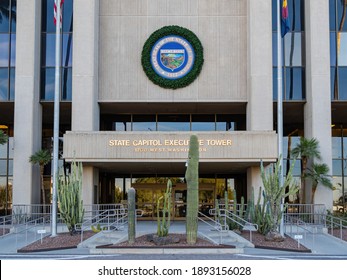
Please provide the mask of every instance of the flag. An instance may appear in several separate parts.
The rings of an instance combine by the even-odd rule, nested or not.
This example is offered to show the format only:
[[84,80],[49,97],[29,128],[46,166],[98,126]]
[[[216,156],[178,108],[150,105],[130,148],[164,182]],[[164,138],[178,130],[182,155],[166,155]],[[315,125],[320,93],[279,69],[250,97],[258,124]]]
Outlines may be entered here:
[[287,0],[283,0],[282,6],[281,19],[281,34],[282,38],[287,34],[285,33],[289,32],[290,28],[289,18],[288,9]]
[[[54,0],[54,25],[56,25],[57,17],[57,3],[59,0]],[[61,9],[60,16],[60,26],[62,23],[62,6],[64,2],[64,0],[60,0],[60,9]]]

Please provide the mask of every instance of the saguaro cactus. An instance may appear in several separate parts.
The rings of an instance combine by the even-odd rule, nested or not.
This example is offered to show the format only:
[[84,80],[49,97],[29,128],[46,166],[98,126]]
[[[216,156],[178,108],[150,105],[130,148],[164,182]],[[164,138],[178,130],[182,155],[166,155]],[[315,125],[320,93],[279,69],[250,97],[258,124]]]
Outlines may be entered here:
[[135,201],[135,190],[134,188],[130,188],[128,192],[128,242],[129,244],[133,244],[135,241],[136,232],[135,227],[136,218]]
[[[172,188],[172,183],[170,179],[169,179],[167,183],[167,186],[165,194],[158,199],[157,204],[157,234],[159,237],[163,237],[168,235],[169,230],[170,226],[171,212],[171,204],[172,196],[171,198]],[[160,217],[160,203],[162,199],[163,201],[162,217]]]
[[188,244],[195,244],[197,239],[198,219],[198,191],[199,185],[198,180],[199,174],[198,170],[199,160],[199,144],[198,139],[196,135],[192,135],[190,138],[189,152],[188,157],[188,162],[185,177],[187,184],[187,203],[186,226],[186,235]]
[[81,198],[82,180],[82,164],[73,161],[71,165],[71,172],[67,177],[60,176],[58,183],[58,191],[59,209],[62,217],[71,235],[75,234],[75,225],[83,222],[84,213],[83,202]]

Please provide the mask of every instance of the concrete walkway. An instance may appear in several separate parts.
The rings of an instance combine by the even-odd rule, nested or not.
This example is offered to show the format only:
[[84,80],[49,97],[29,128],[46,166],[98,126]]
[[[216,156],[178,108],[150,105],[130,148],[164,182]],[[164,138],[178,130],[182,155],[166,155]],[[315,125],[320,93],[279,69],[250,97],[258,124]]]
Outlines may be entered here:
[[[300,240],[301,244],[312,250],[312,254],[335,255],[342,255],[347,256],[347,243],[329,235],[323,233],[311,234],[306,233],[306,237]],[[30,233],[12,234],[8,236],[0,237],[0,254],[16,254],[18,249],[23,247],[34,240],[40,239],[40,235],[35,232],[28,232]],[[142,221],[137,223],[137,231],[138,235],[156,232],[156,221]],[[248,254],[255,254],[267,252],[271,254],[283,254],[283,251],[277,250],[267,250],[245,247],[244,252]],[[185,223],[182,221],[175,221],[171,223],[170,232],[173,233],[185,233]],[[75,249],[69,249],[69,253],[78,254],[88,254],[89,250],[88,248],[79,247]],[[204,228],[203,224],[199,224],[200,230]],[[49,254],[54,254],[53,250],[52,252],[46,252]],[[124,235],[126,235],[126,231],[124,231]]]

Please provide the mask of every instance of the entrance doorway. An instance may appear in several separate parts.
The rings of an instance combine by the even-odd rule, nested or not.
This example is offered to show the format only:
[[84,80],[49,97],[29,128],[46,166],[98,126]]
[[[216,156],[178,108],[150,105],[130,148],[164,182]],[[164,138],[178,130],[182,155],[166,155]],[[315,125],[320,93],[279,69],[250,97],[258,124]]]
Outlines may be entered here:
[[[158,199],[165,194],[166,189],[167,179],[170,178],[173,184],[171,199],[172,204],[171,215],[171,220],[184,220],[186,216],[187,202],[187,186],[183,178],[179,177],[169,176],[162,177],[156,176],[134,176],[130,175],[122,176],[112,173],[103,173],[100,177],[100,184],[96,193],[98,194],[98,203],[105,204],[120,203],[127,204],[127,192],[130,187],[136,188],[136,208],[143,210],[143,216],[139,219],[146,220],[156,220],[158,211],[157,206]],[[236,189],[236,201],[240,201],[241,196],[247,199],[245,195],[246,189],[246,174],[240,174],[238,175],[221,175],[213,177],[203,177],[199,179],[199,211],[205,215],[210,217],[209,210],[215,207],[215,200],[219,198],[222,202],[225,197],[225,192],[227,191],[230,203],[235,199],[233,190]],[[162,209],[159,209],[159,215],[161,215]]]
[[[162,210],[160,205],[158,210],[157,200],[162,196],[164,196],[166,189],[166,184],[132,184],[136,191],[136,205],[137,209],[141,209],[143,213],[142,219],[151,220],[156,220],[159,209],[159,216]],[[187,189],[186,184],[178,183],[180,184],[173,184],[171,198],[172,203],[171,216],[171,220],[180,220],[185,219],[187,206]],[[201,212],[205,215],[209,216],[209,209],[214,208],[215,188],[215,184],[200,184],[199,189],[199,212]]]

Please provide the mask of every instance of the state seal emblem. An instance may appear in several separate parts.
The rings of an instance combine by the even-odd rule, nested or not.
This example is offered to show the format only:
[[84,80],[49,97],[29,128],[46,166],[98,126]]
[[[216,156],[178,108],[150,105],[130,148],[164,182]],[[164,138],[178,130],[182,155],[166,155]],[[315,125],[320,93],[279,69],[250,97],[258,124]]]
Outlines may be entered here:
[[168,79],[178,79],[183,77],[189,73],[192,68],[194,64],[195,53],[192,47],[188,41],[181,37],[177,36],[166,36],[166,37],[159,39],[154,45],[151,52],[151,61],[152,67],[157,74],[162,77]]
[[177,26],[166,26],[154,32],[146,42],[143,48],[142,55],[142,65],[145,72],[149,79],[154,83],[162,87],[174,89],[185,87],[195,80],[201,70],[203,62],[203,50],[200,42],[196,35],[187,29]]

